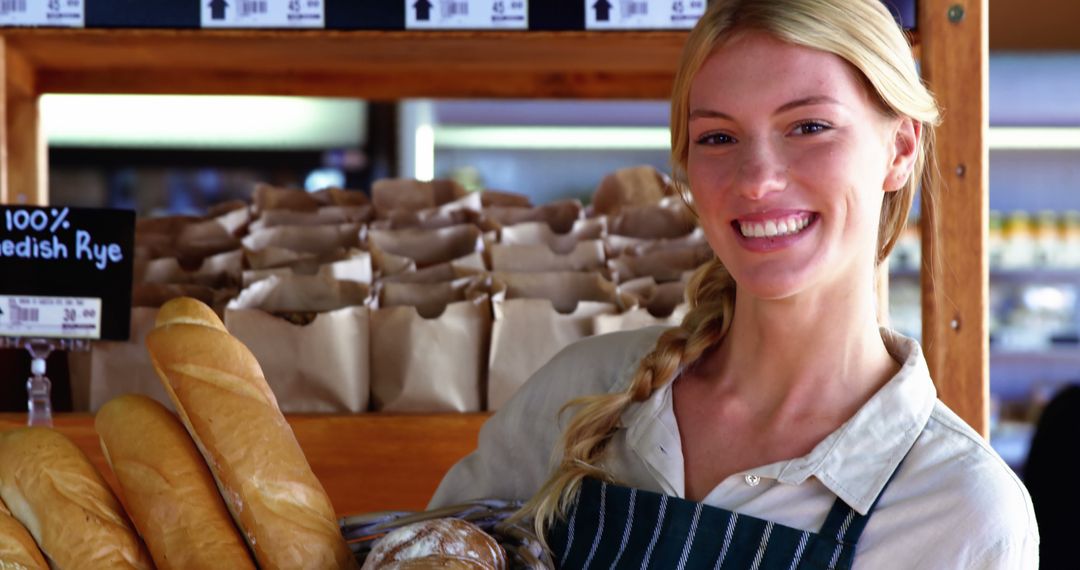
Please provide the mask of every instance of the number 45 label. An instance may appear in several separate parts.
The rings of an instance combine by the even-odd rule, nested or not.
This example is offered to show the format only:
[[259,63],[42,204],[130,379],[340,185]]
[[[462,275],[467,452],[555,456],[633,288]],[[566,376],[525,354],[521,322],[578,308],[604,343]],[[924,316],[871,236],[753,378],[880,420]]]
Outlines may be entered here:
[[84,0],[0,0],[0,26],[37,26],[60,27],[85,27],[85,22]]
[[199,0],[201,4],[201,24],[203,28],[325,28],[324,0]]
[[690,29],[704,13],[707,0],[585,0],[585,8],[586,29],[594,30],[617,29]]
[[528,0],[406,0],[405,5],[406,29],[528,29]]

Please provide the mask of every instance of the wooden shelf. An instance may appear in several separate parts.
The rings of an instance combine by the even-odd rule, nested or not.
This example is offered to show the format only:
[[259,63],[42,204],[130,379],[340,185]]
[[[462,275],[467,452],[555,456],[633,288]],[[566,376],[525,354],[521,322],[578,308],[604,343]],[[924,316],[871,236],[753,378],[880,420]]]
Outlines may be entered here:
[[[387,510],[423,510],[447,470],[458,460],[475,449],[478,432],[490,414],[363,414],[342,416],[298,415],[286,417],[314,472],[326,490],[337,513],[341,516]],[[104,458],[91,414],[59,414],[54,418],[55,428],[68,437],[87,455],[114,490],[118,489],[116,481]],[[0,414],[0,432],[25,426],[26,414]]]
[[37,92],[82,93],[217,94],[309,95],[394,99],[409,97],[588,98],[667,99],[686,32],[464,32],[115,30],[12,29],[0,31],[8,50],[22,55]]

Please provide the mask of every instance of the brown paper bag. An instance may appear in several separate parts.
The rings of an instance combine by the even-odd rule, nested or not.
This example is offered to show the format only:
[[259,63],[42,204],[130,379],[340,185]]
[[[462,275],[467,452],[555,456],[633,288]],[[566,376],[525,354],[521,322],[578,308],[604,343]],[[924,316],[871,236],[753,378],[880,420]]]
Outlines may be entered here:
[[204,258],[199,266],[190,270],[184,269],[177,258],[161,258],[147,262],[142,273],[141,281],[151,283],[194,284],[215,288],[235,287],[239,284],[243,266],[243,250],[239,249]]
[[531,208],[533,205],[529,197],[525,195],[497,190],[487,189],[480,192],[483,207],[503,207],[526,208]]
[[625,209],[654,204],[660,202],[663,198],[674,195],[675,191],[670,179],[652,166],[645,165],[618,170],[606,176],[601,182],[594,193],[592,204],[593,214],[615,216]]
[[276,187],[265,183],[257,183],[252,194],[252,204],[256,215],[262,215],[265,211],[279,209],[301,211],[313,211],[318,209],[322,204],[317,198],[304,190],[298,189]]
[[297,263],[289,266],[265,269],[243,271],[242,275],[243,287],[248,287],[254,283],[275,275],[281,277],[287,277],[291,275],[314,275],[332,281],[351,281],[370,285],[373,281],[373,273],[370,254],[359,250],[354,250],[355,254],[348,259],[321,264]]
[[570,231],[576,221],[583,218],[584,209],[580,201],[576,199],[567,199],[554,202],[537,207],[517,207],[495,206],[484,207],[482,212],[485,218],[491,219],[504,227],[529,222],[545,222],[557,233],[564,234]]
[[359,248],[361,243],[363,224],[340,224],[338,225],[308,226],[275,226],[251,233],[243,239],[243,246],[250,250],[261,250],[271,246],[288,249],[298,252],[325,254],[344,248]]
[[613,282],[620,283],[641,277],[650,277],[659,283],[680,280],[685,272],[691,271],[713,258],[713,253],[706,243],[699,246],[681,249],[661,250],[644,253],[626,253],[606,263]]
[[495,244],[490,247],[489,252],[492,270],[498,272],[547,272],[570,271],[596,271],[602,269],[605,263],[604,243],[600,240],[586,240],[577,243],[571,251],[565,254],[560,254],[550,249],[545,245],[515,245]]
[[458,225],[479,223],[481,207],[481,196],[477,193],[470,193],[463,197],[433,208],[415,211],[400,209],[388,212],[384,218],[371,223],[370,228],[383,230],[392,229],[417,228],[424,229],[438,229]]
[[460,225],[436,230],[412,229],[390,230],[370,230],[368,234],[368,242],[372,252],[378,251],[406,257],[415,261],[417,269],[456,259],[474,252],[482,251],[483,246],[480,229],[471,225]]
[[610,218],[608,230],[610,234],[649,239],[670,239],[688,235],[697,227],[696,219],[691,211],[679,197],[665,198],[656,204],[622,208],[618,215]]
[[495,318],[492,328],[488,381],[488,409],[498,410],[532,374],[563,348],[576,341],[593,334],[594,318],[599,315],[620,313],[632,308],[635,301],[632,296],[618,293],[616,286],[594,273],[493,273],[494,291],[492,301]]
[[650,276],[630,281],[619,286],[620,291],[639,298],[639,306],[617,314],[598,315],[594,320],[594,332],[596,335],[625,330],[632,330],[652,325],[678,326],[689,309],[685,299],[686,280],[657,284]]
[[708,244],[702,229],[698,227],[688,234],[677,238],[667,239],[659,239],[639,238],[617,235],[607,235],[604,239],[607,253],[609,258],[616,258],[624,254],[641,255],[655,252],[703,248],[711,248]]
[[329,187],[312,193],[312,196],[327,206],[338,206],[347,207],[368,206],[372,205],[370,199],[363,191],[346,189],[335,187]]
[[471,280],[466,278],[453,282],[437,284],[383,283],[378,296],[378,307],[371,312],[371,378],[373,410],[400,412],[476,412],[483,409],[484,384],[491,327],[491,308],[487,293],[467,294]]
[[475,252],[460,258],[431,266],[418,270],[414,268],[391,275],[382,276],[381,280],[386,282],[407,283],[441,283],[456,280],[465,277],[471,277],[487,272],[487,267],[480,252]]
[[559,253],[567,253],[573,250],[580,241],[602,239],[606,234],[606,218],[599,217],[575,221],[569,232],[561,234],[554,232],[545,222],[530,222],[504,227],[498,233],[498,243],[509,245],[545,245],[550,249]]
[[163,257],[174,257],[182,259],[184,263],[200,260],[211,255],[239,248],[237,220],[238,216],[246,220],[246,210],[237,210],[236,213],[228,213],[218,218],[201,218],[182,216],[143,219],[136,222],[135,246],[146,257],[152,259]]
[[[369,309],[365,304],[369,290],[364,284],[336,281],[316,276],[294,276],[287,278],[272,276],[247,288],[228,306],[225,316],[226,328],[251,350],[259,362],[282,411],[288,413],[353,413],[366,411],[369,399]],[[276,315],[283,313],[294,319],[306,324],[296,324]]]
[[372,218],[373,212],[371,206],[363,205],[359,206],[325,206],[313,211],[300,211],[281,209],[264,211],[261,216],[250,225],[250,232],[256,232],[268,228],[279,226],[301,226],[334,225],[368,222]]
[[388,217],[393,211],[402,210],[414,212],[433,208],[458,199],[466,195],[465,189],[455,181],[447,179],[439,179],[428,182],[424,182],[412,179],[399,178],[377,180],[372,186],[372,200],[376,213],[376,217],[382,219]]

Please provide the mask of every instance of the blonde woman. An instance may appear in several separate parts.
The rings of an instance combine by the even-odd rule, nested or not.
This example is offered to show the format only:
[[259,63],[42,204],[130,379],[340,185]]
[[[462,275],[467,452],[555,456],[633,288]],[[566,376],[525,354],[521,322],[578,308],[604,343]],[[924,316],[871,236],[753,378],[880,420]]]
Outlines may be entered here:
[[[587,339],[556,356],[482,429],[478,450],[451,469],[431,506],[480,497],[531,499],[522,514],[533,518],[560,568],[1037,568],[1038,534],[1028,495],[1021,483],[980,436],[939,401],[918,343],[877,325],[873,276],[902,231],[918,184],[931,188],[929,152],[939,109],[920,79],[902,33],[880,0],[715,0],[688,39],[675,81],[671,111],[672,154],[676,176],[684,182],[716,259],[699,271],[687,290],[693,308],[678,329],[650,329]],[[570,399],[573,416],[567,423],[555,418]]]

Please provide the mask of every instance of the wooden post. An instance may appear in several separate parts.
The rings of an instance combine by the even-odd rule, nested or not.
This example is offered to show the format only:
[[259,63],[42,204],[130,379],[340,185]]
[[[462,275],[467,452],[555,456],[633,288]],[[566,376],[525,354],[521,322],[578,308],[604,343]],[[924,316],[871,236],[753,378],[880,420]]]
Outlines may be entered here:
[[21,54],[15,50],[0,35],[0,111],[4,119],[0,133],[0,203],[44,205],[48,202],[46,142],[41,129],[38,107],[40,95],[37,91],[33,68]]
[[[941,399],[981,434],[988,436],[989,411],[988,272],[986,249],[988,229],[988,151],[985,143],[988,130],[988,0],[923,0],[919,5],[919,36],[933,39],[922,44],[922,70],[944,113],[937,140],[937,154],[941,175],[935,200],[922,199],[922,246],[924,265],[922,284],[923,314],[923,347]],[[930,207],[936,206],[936,229],[926,223]],[[932,277],[927,276],[926,268],[938,269]]]

